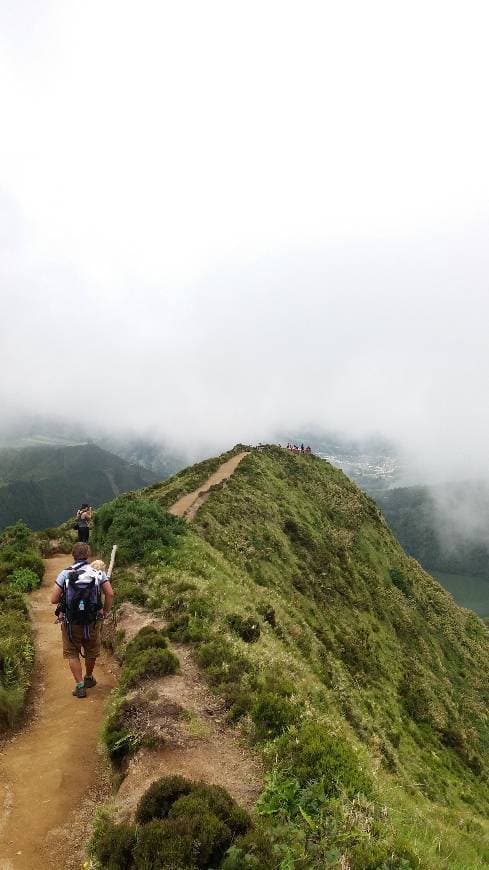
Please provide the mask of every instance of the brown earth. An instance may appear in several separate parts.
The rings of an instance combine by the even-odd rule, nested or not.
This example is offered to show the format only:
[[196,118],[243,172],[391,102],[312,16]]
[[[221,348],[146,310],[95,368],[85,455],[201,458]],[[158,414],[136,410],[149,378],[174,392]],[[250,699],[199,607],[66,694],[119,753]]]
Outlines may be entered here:
[[28,725],[3,745],[0,751],[0,870],[19,870],[79,868],[82,860],[81,846],[89,834],[94,806],[100,799],[100,792],[107,793],[107,776],[104,772],[104,760],[98,749],[100,729],[105,701],[116,681],[115,668],[106,656],[101,656],[95,672],[98,683],[85,700],[72,697],[74,682],[61,650],[60,626],[54,623],[53,607],[49,602],[52,587],[58,572],[69,564],[69,556],[60,555],[45,561],[46,573],[41,587],[30,596],[33,613],[37,659],[35,697]]

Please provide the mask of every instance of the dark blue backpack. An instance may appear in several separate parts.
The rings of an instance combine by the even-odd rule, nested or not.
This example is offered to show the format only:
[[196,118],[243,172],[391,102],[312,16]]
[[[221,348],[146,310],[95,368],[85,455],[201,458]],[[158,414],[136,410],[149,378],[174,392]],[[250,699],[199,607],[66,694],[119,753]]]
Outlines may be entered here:
[[63,609],[64,619],[68,626],[73,625],[91,626],[95,623],[102,608],[101,592],[98,577],[92,572],[87,564],[76,564],[68,569],[68,577],[64,584]]

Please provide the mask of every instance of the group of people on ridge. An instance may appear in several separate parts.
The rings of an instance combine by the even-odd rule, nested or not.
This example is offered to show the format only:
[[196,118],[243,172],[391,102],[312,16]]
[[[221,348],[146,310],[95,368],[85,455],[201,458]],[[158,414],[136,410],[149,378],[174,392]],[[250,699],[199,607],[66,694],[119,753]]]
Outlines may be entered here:
[[301,443],[300,448],[297,444],[288,443],[285,448],[295,453],[312,454],[312,450],[310,446],[305,447],[303,443]]
[[[75,681],[74,696],[78,698],[85,698],[87,694],[86,690],[95,687],[97,681],[93,675],[94,668],[101,649],[101,626],[111,609],[113,598],[113,590],[103,561],[99,560],[89,561],[91,553],[88,543],[89,533],[89,525],[92,515],[92,511],[89,505],[84,503],[77,512],[75,528],[78,532],[78,540],[72,548],[73,564],[58,573],[51,597],[51,603],[57,605],[55,613],[61,626],[63,656],[67,661]],[[85,659],[85,675],[83,671],[80,656]]]

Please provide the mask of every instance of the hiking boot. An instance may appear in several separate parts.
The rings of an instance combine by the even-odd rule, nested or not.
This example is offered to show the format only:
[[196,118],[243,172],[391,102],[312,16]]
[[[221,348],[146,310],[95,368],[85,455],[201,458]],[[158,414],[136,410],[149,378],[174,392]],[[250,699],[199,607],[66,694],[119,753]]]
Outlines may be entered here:
[[91,688],[95,687],[97,683],[96,679],[92,676],[85,676],[84,683],[85,688]]
[[80,686],[77,685],[73,691],[72,693],[74,697],[81,698],[85,698],[87,695],[86,690],[84,685]]

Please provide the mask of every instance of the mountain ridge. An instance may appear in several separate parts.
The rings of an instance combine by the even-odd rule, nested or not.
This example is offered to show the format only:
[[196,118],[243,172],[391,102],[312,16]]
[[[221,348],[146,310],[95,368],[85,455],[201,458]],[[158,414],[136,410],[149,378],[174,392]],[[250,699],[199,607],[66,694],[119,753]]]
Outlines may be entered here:
[[[213,489],[175,545],[148,542],[145,551],[139,534],[137,554],[119,574],[120,596],[143,604],[168,619],[168,637],[190,645],[205,676],[229,707],[228,720],[243,730],[268,762],[270,776],[257,808],[291,867],[390,867],[475,868],[489,861],[488,713],[489,635],[483,623],[473,614],[458,607],[442,587],[400,548],[377,505],[339,470],[314,456],[301,456],[271,445],[257,450],[239,444],[231,452],[180,472],[176,477],[101,507],[95,519],[94,543],[103,551],[114,541],[111,529],[122,529],[130,516],[169,507],[178,497],[204,485],[209,473],[236,453],[250,449],[229,479]],[[328,772],[333,757],[337,766],[334,782]],[[329,823],[336,813],[336,829]]]

